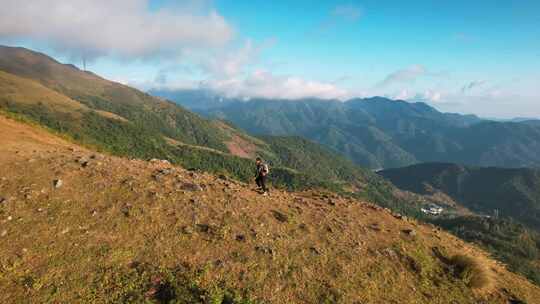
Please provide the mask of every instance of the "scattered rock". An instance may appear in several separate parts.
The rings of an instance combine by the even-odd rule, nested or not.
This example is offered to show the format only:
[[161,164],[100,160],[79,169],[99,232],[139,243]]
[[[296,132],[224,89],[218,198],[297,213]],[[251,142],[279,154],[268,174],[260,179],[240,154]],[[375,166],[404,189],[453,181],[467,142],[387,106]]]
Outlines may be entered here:
[[128,177],[121,181],[121,184],[126,186],[131,187],[134,185],[135,181],[136,180],[132,177]]
[[93,154],[89,157],[92,159],[103,160],[105,157],[103,155],[99,154]]
[[152,159],[150,159],[150,163],[158,164],[169,165],[170,165],[170,162],[167,160],[162,160],[154,158]]
[[71,230],[68,228],[64,228],[66,229],[62,230],[61,234],[65,234],[69,232]]
[[10,221],[14,218],[12,216],[8,216],[7,219],[9,221]]
[[162,180],[162,178],[172,173],[173,171],[173,169],[171,168],[164,168],[156,171],[152,176],[156,181],[158,181]]
[[158,174],[167,175],[171,174],[173,171],[173,169],[171,168],[162,168],[164,169],[160,169],[158,170]]
[[0,234],[1,237],[3,237],[7,235],[7,230],[2,230],[2,232]]
[[372,209],[373,210],[382,210],[382,207],[372,204],[368,204],[370,203],[366,204],[368,208]]
[[274,254],[274,250],[271,248],[267,246],[256,246],[255,249],[255,251],[265,254],[273,255]]
[[4,204],[7,203],[8,199],[3,197],[0,197],[0,204]]
[[382,254],[388,257],[393,259],[398,258],[398,254],[394,250],[390,248],[385,248],[387,249],[382,250]]
[[288,216],[285,214],[275,210],[273,210],[272,213],[275,219],[281,222],[288,222]]
[[85,166],[89,163],[89,159],[87,157],[83,156],[76,159],[77,164],[78,163],[84,166]]
[[378,223],[372,223],[374,224],[370,224],[368,227],[373,230],[376,231],[381,231],[382,229],[379,225]]
[[297,197],[293,200],[297,203],[301,203],[304,204],[308,202],[303,198],[299,197]]
[[308,226],[304,223],[301,223],[299,226],[300,229],[304,231],[309,232],[310,230]]
[[207,233],[211,231],[211,226],[207,224],[197,224],[197,227],[200,232],[202,232]]
[[320,250],[315,247],[311,247],[309,248],[311,253],[315,255],[319,255],[321,254]]
[[56,188],[58,188],[62,187],[63,183],[64,182],[60,179],[55,179],[53,182],[53,186]]
[[184,226],[182,229],[182,233],[187,234],[189,235],[194,233],[195,232],[193,228],[190,226]]
[[121,212],[125,215],[123,216],[129,217],[130,215],[130,211],[132,207],[132,205],[128,203],[129,204],[126,204],[123,208],[122,206]]
[[219,179],[224,180],[228,180],[228,177],[227,176],[223,174],[219,174],[218,177]]
[[406,255],[402,257],[402,258],[409,267],[415,272],[419,274],[422,273],[423,267],[422,269],[422,264],[413,258],[407,255]]
[[353,243],[353,248],[357,248],[358,249],[362,248],[365,244],[365,242],[361,241],[357,241]]
[[402,232],[409,236],[414,237],[417,235],[416,231],[412,229],[406,229],[402,230]]
[[200,185],[193,183],[183,183],[180,188],[183,190],[190,191],[203,191],[203,189]]

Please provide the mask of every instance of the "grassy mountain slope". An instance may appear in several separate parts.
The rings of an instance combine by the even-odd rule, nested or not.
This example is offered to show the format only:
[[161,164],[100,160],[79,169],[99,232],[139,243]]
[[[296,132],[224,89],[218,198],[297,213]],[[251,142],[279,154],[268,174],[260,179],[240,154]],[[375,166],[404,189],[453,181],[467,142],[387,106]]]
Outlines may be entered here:
[[[223,102],[210,103],[213,107],[196,110],[212,117],[218,117],[230,121],[253,134],[279,135],[283,136],[294,135],[305,137],[322,144],[364,166],[372,168],[386,168],[399,167],[420,162],[456,162],[472,165],[510,167],[540,166],[540,125],[528,122],[504,122],[484,121],[473,115],[462,115],[439,112],[425,103],[411,103],[378,97],[362,99],[355,99],[344,102],[304,99],[295,101],[254,99],[248,102],[227,100]],[[187,95],[180,95],[188,101],[176,100],[180,104],[193,105]],[[197,95],[204,100],[204,95]]]
[[431,222],[451,232],[462,239],[467,241],[476,243],[490,252],[493,256],[507,264],[511,270],[523,275],[540,286],[540,234],[536,231],[514,221],[507,219],[479,217],[480,216],[462,216],[453,218],[441,217],[434,218]]
[[[91,73],[82,71],[73,66],[61,64],[43,54],[20,48],[0,47],[0,109],[23,116],[69,136],[80,143],[119,155],[141,158],[163,158],[190,168],[228,175],[246,181],[253,178],[253,164],[251,159],[259,154],[273,163],[273,183],[277,185],[295,189],[317,186],[335,189],[346,180],[350,181],[351,174],[342,170],[329,181],[326,176],[314,171],[304,173],[304,169],[310,169],[311,163],[295,162],[293,168],[277,153],[268,144],[222,121],[205,119],[170,102],[153,97],[129,87],[103,79]],[[313,152],[320,161],[320,155],[315,143],[302,153],[308,154]],[[326,153],[328,168],[332,167],[338,156]],[[359,173],[362,169],[354,168],[355,172]],[[363,176],[356,174],[360,181]]]
[[379,207],[352,199],[313,191],[297,193],[276,191],[269,197],[258,196],[245,184],[187,170],[159,161],[148,162],[108,156],[71,144],[44,131],[0,116],[0,265],[0,301],[7,303],[29,302],[92,303],[349,303],[532,303],[540,297],[540,288],[493,261],[481,250],[431,226],[395,216]]
[[[204,119],[172,103],[155,98],[128,87],[105,80],[93,74],[80,71],[71,65],[63,65],[44,55],[24,49],[0,47],[0,70],[22,74],[18,76],[3,71],[0,75],[0,109],[25,120],[31,120],[67,136],[78,143],[116,155],[146,159],[156,158],[169,160],[186,168],[226,175],[245,182],[254,179],[253,158],[258,155],[263,157],[272,165],[271,183],[275,186],[291,190],[322,188],[367,198],[382,205],[409,214],[417,212],[419,206],[411,205],[394,195],[395,188],[371,172],[345,163],[343,159],[330,151],[324,151],[316,144],[296,138],[267,139],[271,144],[249,135],[224,121]],[[325,165],[319,171],[313,168],[314,161]]]
[[0,70],[13,75],[35,81],[90,108],[114,113],[128,120],[133,127],[160,134],[185,143],[209,147],[228,152],[224,142],[229,137],[211,122],[200,117],[172,103],[156,98],[124,85],[106,80],[92,73],[78,70],[75,66],[61,64],[46,55],[21,48],[0,47]]

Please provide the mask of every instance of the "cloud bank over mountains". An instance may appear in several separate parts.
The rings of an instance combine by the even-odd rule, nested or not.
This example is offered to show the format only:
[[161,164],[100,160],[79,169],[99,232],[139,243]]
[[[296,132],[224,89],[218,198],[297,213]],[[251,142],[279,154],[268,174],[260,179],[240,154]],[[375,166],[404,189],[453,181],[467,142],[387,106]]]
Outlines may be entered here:
[[0,36],[16,39],[30,39],[46,43],[58,50],[76,55],[92,57],[111,55],[123,58],[135,58],[165,55],[171,56],[186,48],[218,47],[230,41],[234,35],[234,31],[230,24],[213,9],[202,11],[191,6],[172,6],[165,9],[150,10],[148,0],[56,0],[52,1],[46,0],[23,1],[17,0],[2,0],[2,10],[0,10]]
[[[0,11],[0,39],[43,46],[78,62],[83,58],[89,61],[105,58],[119,65],[140,64],[151,66],[134,78],[124,75],[112,78],[143,89],[160,88],[199,88],[210,89],[229,97],[258,97],[288,99],[299,99],[309,97],[344,100],[355,97],[365,97],[377,95],[406,100],[421,100],[449,111],[470,112],[478,113],[498,105],[507,106],[505,100],[512,99],[516,104],[515,109],[529,107],[539,100],[539,94],[530,90],[534,85],[521,86],[509,83],[494,83],[476,75],[470,78],[456,79],[432,70],[432,66],[419,62],[411,62],[393,70],[383,62],[386,72],[379,72],[376,76],[368,75],[369,67],[353,66],[343,72],[343,81],[325,79],[301,71],[283,71],[269,64],[264,54],[278,46],[283,47],[278,34],[260,41],[242,35],[242,29],[222,15],[211,0],[195,0],[156,2],[148,0],[34,0],[30,1],[10,0],[0,0],[2,7]],[[360,26],[369,15],[362,7],[350,4],[336,4],[313,23],[313,27],[325,31],[332,31],[328,35],[316,39],[326,39],[354,26]],[[505,111],[502,107],[488,115],[499,115]],[[367,74],[362,78],[355,77],[362,73]],[[275,62],[284,58],[273,58]]]
[[[332,84],[291,75],[277,75],[267,68],[259,66],[261,53],[277,42],[271,38],[257,44],[248,38],[237,37],[234,27],[214,9],[210,1],[182,1],[182,4],[168,5],[152,10],[150,0],[92,0],[57,0],[52,3],[45,0],[26,1],[12,0],[3,0],[0,15],[0,38],[40,43],[72,58],[90,60],[102,57],[107,57],[122,61],[161,60],[164,65],[153,78],[142,81],[118,80],[144,89],[152,87],[187,87],[204,86],[229,96],[256,96],[272,98],[299,98],[316,96],[322,98],[345,98],[348,92]],[[341,5],[328,14],[333,18],[340,18],[353,22],[360,18],[361,12],[357,7],[350,5]],[[195,79],[173,80],[180,71],[198,75]]]

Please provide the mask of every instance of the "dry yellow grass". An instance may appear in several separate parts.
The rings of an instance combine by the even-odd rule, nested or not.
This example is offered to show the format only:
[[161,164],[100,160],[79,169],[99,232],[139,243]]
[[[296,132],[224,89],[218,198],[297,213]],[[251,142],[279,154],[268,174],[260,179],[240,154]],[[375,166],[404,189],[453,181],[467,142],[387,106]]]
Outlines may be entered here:
[[99,110],[93,110],[82,104],[66,96],[48,88],[35,81],[16,76],[2,71],[0,71],[0,102],[4,101],[18,104],[19,105],[28,105],[35,106],[40,105],[47,108],[52,111],[64,113],[77,116],[83,111],[94,111],[101,116],[126,122],[126,119],[116,114],[110,112]]
[[494,285],[492,274],[486,264],[486,261],[479,257],[475,257],[463,254],[458,254],[453,256],[450,260],[451,265],[455,268],[456,275],[465,282],[467,286],[480,291],[487,291],[493,288],[493,283]]
[[66,113],[74,113],[79,110],[87,108],[82,104],[52,90],[34,81],[16,76],[2,71],[0,71],[0,99],[22,104],[29,104],[33,105],[42,104],[55,110]]
[[[172,274],[179,274],[178,269],[204,290],[235,290],[257,302],[268,303],[477,303],[507,303],[510,298],[532,303],[540,297],[540,289],[487,257],[483,251],[431,226],[395,218],[391,213],[371,204],[316,191],[297,193],[273,191],[271,197],[262,197],[245,184],[202,173],[192,172],[165,163],[123,159],[95,153],[52,136],[45,131],[0,117],[0,196],[6,200],[0,204],[0,303],[103,303],[120,302],[128,296],[139,295],[152,302],[159,286],[170,284]],[[496,275],[489,293],[479,295],[461,279],[456,279],[446,261],[434,254],[434,248],[440,248],[450,256],[461,253],[486,259],[485,266]],[[63,185],[55,189],[53,180],[62,179]],[[153,271],[163,274],[156,278]]]

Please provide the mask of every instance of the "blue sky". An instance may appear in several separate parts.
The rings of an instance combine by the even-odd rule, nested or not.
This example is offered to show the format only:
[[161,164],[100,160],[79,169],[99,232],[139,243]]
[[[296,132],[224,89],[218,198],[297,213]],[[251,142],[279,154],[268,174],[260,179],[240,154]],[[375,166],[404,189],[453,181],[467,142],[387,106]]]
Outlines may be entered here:
[[379,95],[410,100],[425,101],[444,111],[471,113],[489,117],[540,116],[540,13],[540,1],[278,1],[237,1],[215,0],[164,1],[128,0],[106,1],[60,0],[51,5],[23,5],[14,0],[0,0],[7,9],[0,14],[0,43],[27,46],[50,54],[62,61],[80,64],[82,55],[89,59],[89,69],[105,77],[142,88],[208,88],[230,96],[281,98],[299,98],[308,96],[342,99]]

